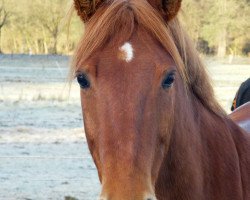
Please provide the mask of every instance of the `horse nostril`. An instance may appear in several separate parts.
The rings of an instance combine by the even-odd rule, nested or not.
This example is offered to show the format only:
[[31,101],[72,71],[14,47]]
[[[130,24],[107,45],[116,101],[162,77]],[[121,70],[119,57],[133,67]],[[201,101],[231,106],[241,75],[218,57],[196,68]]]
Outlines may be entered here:
[[156,197],[152,196],[148,197],[146,197],[145,200],[157,200]]

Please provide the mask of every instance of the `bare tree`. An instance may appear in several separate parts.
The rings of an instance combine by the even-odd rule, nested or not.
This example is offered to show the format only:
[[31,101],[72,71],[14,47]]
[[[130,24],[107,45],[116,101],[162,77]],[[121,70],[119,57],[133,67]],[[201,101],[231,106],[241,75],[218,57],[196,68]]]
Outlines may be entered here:
[[1,41],[2,37],[1,37],[2,35],[2,29],[7,23],[7,19],[9,15],[9,14],[6,10],[4,6],[4,5],[3,1],[0,7],[0,53],[2,53],[1,45],[2,41],[1,43],[2,39]]
[[58,53],[57,48],[58,38],[60,33],[59,30],[60,22],[62,17],[58,16],[57,13],[55,13],[50,17],[52,18],[45,18],[43,17],[39,18],[40,21],[44,28],[47,29],[47,30],[51,36],[52,40],[53,38],[52,44],[53,42],[51,52],[52,54],[56,54]]
[[[43,0],[45,1],[35,3],[33,9],[35,12],[35,17],[37,20],[37,22],[42,28],[44,30],[48,33],[51,39],[50,40],[51,44],[50,45],[50,53],[54,54],[58,54],[58,49],[57,49],[59,37],[61,32],[60,31],[60,23],[63,18],[65,14],[63,10],[65,6],[65,1],[57,0],[49,1],[51,0]],[[46,40],[46,38],[43,39]]]

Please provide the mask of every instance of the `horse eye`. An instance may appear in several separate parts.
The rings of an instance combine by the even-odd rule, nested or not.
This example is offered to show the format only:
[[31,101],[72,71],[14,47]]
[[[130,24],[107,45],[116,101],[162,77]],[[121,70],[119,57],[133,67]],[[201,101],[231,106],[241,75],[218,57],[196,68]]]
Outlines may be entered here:
[[79,84],[82,89],[86,89],[90,87],[90,83],[89,80],[88,80],[86,75],[84,74],[81,74],[77,75],[77,80]]
[[162,83],[162,87],[165,89],[170,88],[174,82],[175,78],[175,74],[173,73],[169,73],[171,74],[168,74]]

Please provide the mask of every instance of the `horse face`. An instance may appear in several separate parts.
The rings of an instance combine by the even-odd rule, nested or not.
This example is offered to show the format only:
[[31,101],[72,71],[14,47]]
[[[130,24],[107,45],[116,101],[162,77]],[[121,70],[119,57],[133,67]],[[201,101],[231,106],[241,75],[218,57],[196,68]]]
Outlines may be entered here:
[[[102,200],[155,200],[155,186],[164,158],[167,153],[170,141],[170,136],[172,131],[177,90],[181,78],[171,57],[165,49],[172,44],[164,39],[165,25],[163,21],[168,21],[175,17],[180,7],[181,0],[170,1],[166,0],[154,0],[142,1],[132,0],[128,1],[104,0],[92,1],[74,0],[76,10],[83,21],[87,22],[87,26],[85,36],[75,56],[77,68],[76,76],[81,87],[81,97],[85,128],[89,148],[98,170],[99,176],[103,186],[101,196]],[[160,37],[165,44],[164,49],[159,41]],[[145,31],[147,26],[151,31]],[[157,26],[161,26],[160,30]]]
[[[158,42],[145,32],[140,30],[128,41],[122,43],[105,45],[101,52],[97,52],[88,59],[78,71],[77,74],[78,81],[81,87],[81,96],[83,112],[86,134],[90,150],[96,164],[103,187],[102,193],[102,197],[109,200],[154,199],[154,187],[160,167],[168,148],[172,126],[176,88],[179,77],[176,71],[175,64],[167,52],[162,48]],[[143,35],[143,40],[138,36]]]

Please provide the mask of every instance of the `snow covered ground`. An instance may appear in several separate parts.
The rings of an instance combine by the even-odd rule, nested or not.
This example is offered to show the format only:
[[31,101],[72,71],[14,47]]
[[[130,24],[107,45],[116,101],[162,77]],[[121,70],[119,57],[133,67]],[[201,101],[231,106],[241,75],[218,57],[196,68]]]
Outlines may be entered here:
[[[100,186],[96,170],[88,150],[83,129],[78,86],[74,81],[70,94],[66,79],[69,63],[69,58],[60,56],[26,56],[22,55],[6,56],[0,55],[0,200],[21,199],[50,199],[55,200],[63,199],[68,196],[83,200],[96,200],[100,189]],[[208,70],[212,78],[215,91],[219,101],[228,112],[235,94],[241,82],[250,77],[250,69],[249,60],[243,65],[235,64],[231,65],[221,64],[211,59],[207,60]]]
[[21,199],[53,199],[51,200],[64,199],[67,195],[78,199],[89,200],[96,199],[99,192],[100,185],[98,180],[97,173],[89,153],[86,142],[83,128],[78,85],[73,83],[70,94],[66,79],[70,60],[66,57],[56,56],[0,56],[0,200]]

